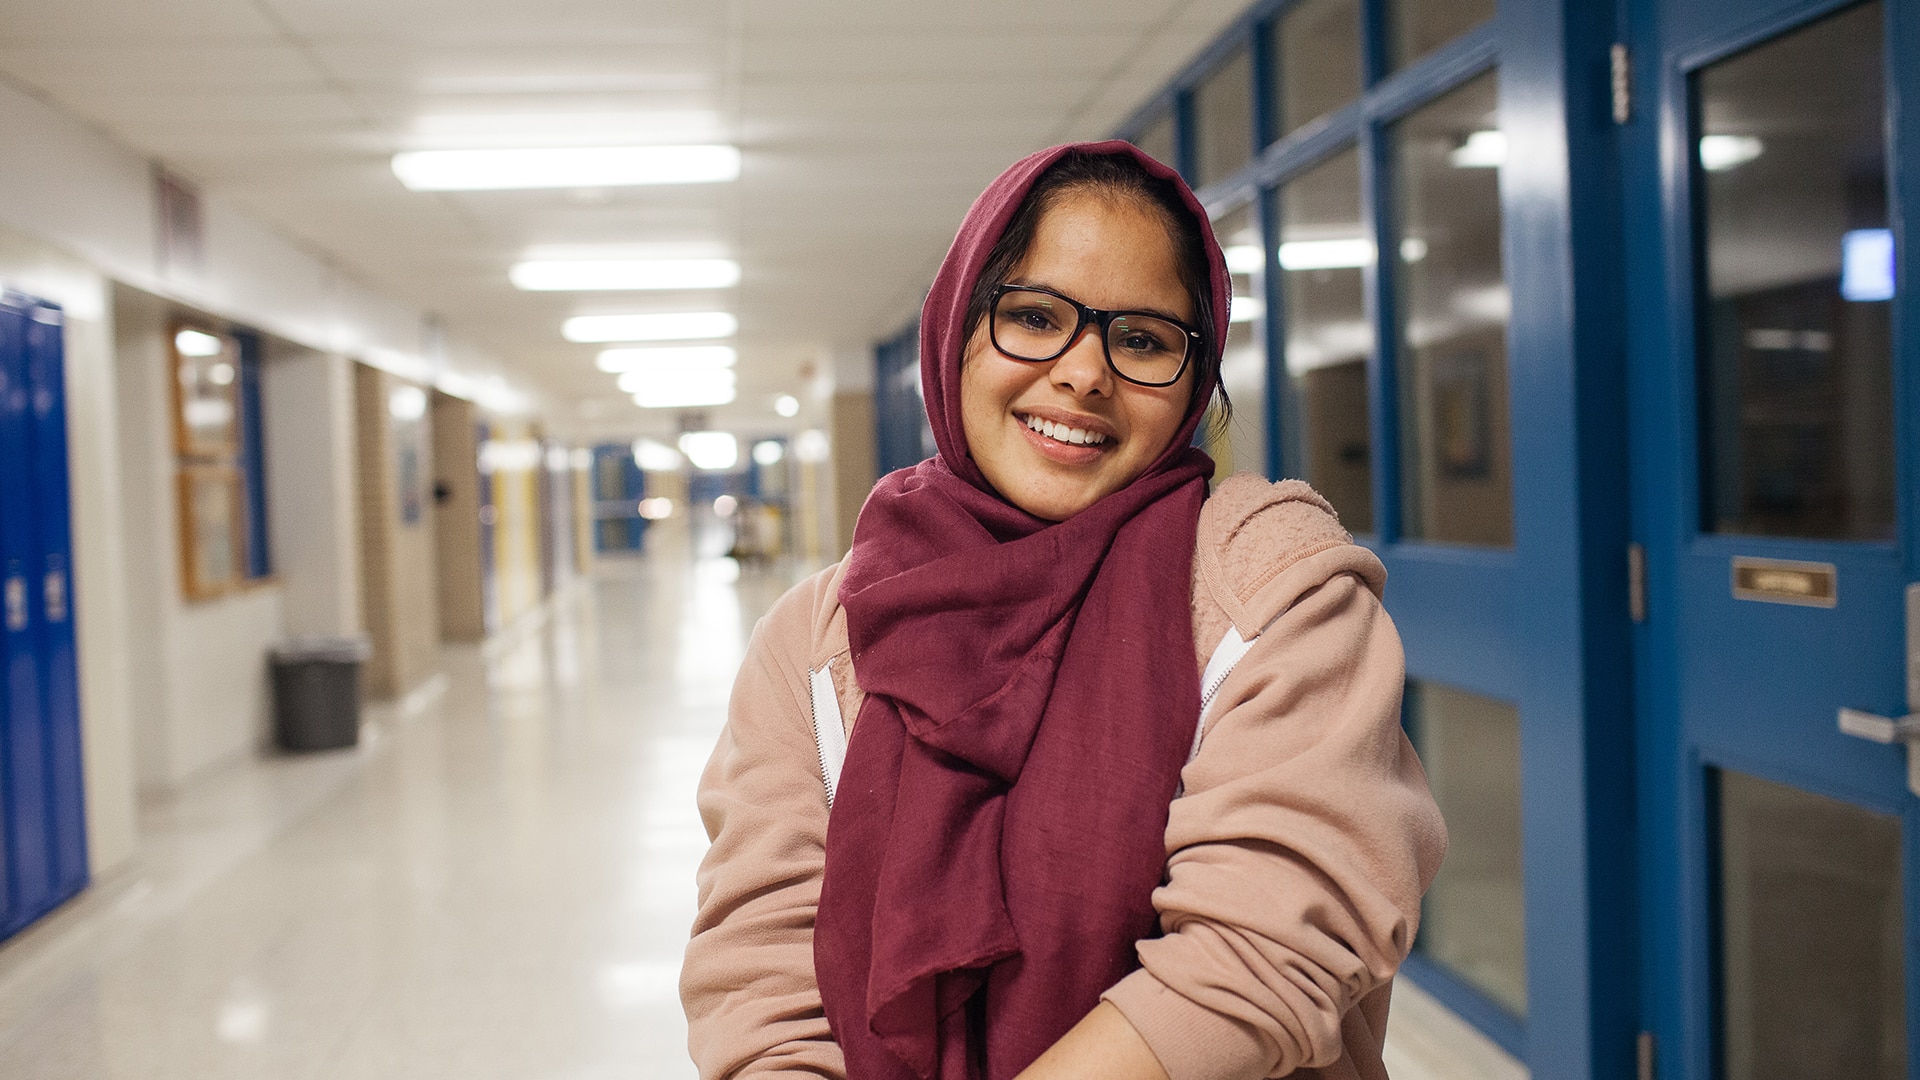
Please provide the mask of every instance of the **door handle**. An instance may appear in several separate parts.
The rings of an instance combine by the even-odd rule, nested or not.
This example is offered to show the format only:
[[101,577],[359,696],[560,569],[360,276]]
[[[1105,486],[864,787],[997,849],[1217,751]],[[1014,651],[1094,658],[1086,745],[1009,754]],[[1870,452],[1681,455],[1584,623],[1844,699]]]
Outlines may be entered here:
[[1902,744],[1906,747],[1908,768],[1908,788],[1914,794],[1920,797],[1920,715],[1913,714],[1896,718],[1848,708],[1838,710],[1838,726],[1841,733],[1882,744]]

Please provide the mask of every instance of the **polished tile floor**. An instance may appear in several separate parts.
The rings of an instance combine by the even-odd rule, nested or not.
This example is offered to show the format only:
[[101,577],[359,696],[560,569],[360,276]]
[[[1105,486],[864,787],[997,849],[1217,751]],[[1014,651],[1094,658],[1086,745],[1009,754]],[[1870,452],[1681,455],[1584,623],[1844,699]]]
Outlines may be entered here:
[[[0,1076],[12,1080],[215,1080],[240,1077],[279,1080],[576,1080],[692,1078],[674,984],[694,901],[693,870],[706,844],[692,799],[695,781],[722,721],[729,684],[754,620],[800,572],[797,568],[740,570],[729,560],[605,561],[537,619],[480,648],[446,649],[442,674],[404,701],[372,709],[362,747],[347,753],[254,761],[224,769],[143,810],[143,849],[134,864],[0,949]],[[1415,990],[1398,997],[1389,1061],[1397,1080],[1503,1080],[1526,1073]]]

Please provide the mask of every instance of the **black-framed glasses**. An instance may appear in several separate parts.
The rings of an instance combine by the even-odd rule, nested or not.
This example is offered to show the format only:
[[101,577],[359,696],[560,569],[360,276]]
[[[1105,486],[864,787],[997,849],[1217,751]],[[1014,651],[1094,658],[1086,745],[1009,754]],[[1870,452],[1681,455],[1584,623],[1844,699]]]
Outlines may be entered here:
[[1044,362],[1059,358],[1076,340],[1089,323],[1099,326],[1108,367],[1121,379],[1147,387],[1166,387],[1179,381],[1202,338],[1199,332],[1181,322],[1156,313],[1097,310],[1052,290],[1035,286],[1002,284],[995,287],[989,325],[990,341],[1002,353],[1019,361]]

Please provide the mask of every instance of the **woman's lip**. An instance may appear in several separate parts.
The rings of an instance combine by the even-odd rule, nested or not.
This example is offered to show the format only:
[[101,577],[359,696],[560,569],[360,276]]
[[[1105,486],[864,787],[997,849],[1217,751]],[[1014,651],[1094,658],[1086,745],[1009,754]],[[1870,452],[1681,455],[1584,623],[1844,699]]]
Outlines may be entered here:
[[1014,416],[1023,423],[1030,417],[1044,420],[1070,428],[1082,430],[1090,434],[1104,435],[1109,441],[1117,441],[1117,434],[1109,423],[1096,417],[1043,406],[1016,410]]
[[1045,457],[1061,464],[1075,466],[1089,464],[1099,459],[1114,443],[1112,437],[1100,444],[1069,444],[1060,442],[1032,429],[1023,417],[1017,414],[1012,418],[1030,445]]

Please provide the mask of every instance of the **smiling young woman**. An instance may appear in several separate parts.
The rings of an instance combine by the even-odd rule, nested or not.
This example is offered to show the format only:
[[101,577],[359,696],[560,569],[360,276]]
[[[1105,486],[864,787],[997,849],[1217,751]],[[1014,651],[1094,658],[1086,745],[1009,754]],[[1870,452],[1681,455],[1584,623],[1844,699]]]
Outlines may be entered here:
[[1444,847],[1444,830],[1398,716],[1404,668],[1398,639],[1378,600],[1385,573],[1305,484],[1235,476],[1208,496],[1211,462],[1191,442],[1216,394],[1229,278],[1203,211],[1177,175],[1125,143],[1054,147],[1014,165],[975,202],[930,292],[922,318],[923,385],[939,454],[880,481],[862,512],[849,558],[790,591],[758,626],[699,798],[712,846],[700,872],[700,908],[681,981],[693,1053],[703,1076],[784,1075],[880,1080],[1323,1076],[1379,1080],[1388,993]]

